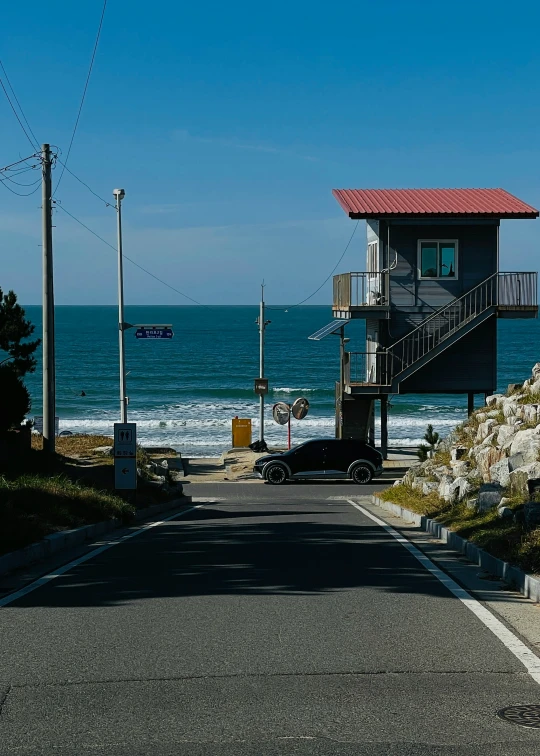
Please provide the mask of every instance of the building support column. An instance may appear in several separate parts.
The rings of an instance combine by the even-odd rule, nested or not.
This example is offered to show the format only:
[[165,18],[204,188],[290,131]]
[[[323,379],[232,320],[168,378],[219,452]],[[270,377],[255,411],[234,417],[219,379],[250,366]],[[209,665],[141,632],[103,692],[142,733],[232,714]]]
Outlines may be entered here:
[[468,392],[468,416],[471,416],[474,411],[474,393],[472,392]]
[[375,401],[372,404],[371,416],[370,414],[369,424],[368,443],[373,446],[375,445]]
[[381,452],[384,460],[388,459],[388,428],[387,424],[388,416],[388,396],[381,396],[380,403],[381,434]]

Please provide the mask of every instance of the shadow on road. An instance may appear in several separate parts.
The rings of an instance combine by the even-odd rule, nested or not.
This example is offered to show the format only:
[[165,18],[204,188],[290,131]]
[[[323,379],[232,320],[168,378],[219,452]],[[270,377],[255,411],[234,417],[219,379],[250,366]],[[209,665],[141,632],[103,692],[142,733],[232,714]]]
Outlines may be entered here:
[[361,586],[392,593],[421,593],[445,597],[449,595],[438,581],[423,569],[414,557],[379,527],[358,517],[358,524],[339,524],[339,519],[348,520],[349,509],[340,502],[331,507],[293,508],[288,512],[245,506],[237,509],[213,505],[191,512],[189,517],[167,522],[143,535],[123,543],[76,567],[47,586],[28,594],[10,606],[116,606],[151,598],[223,595],[248,595],[319,594],[350,589]]

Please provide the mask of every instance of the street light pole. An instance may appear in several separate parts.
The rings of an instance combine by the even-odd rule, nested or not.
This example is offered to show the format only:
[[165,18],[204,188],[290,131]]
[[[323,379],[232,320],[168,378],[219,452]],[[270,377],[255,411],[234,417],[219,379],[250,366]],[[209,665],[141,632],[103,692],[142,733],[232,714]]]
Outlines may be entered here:
[[125,189],[114,189],[113,194],[116,200],[117,220],[118,267],[118,296],[119,318],[119,359],[120,381],[120,420],[123,424],[127,422],[127,407],[126,384],[124,332],[125,330],[124,307],[123,274],[122,230],[121,213],[121,203],[125,196]]
[[[266,323],[265,322],[264,283],[261,286],[261,296],[259,320],[260,348],[260,369],[259,374],[260,378],[264,378],[264,335]],[[259,411],[259,441],[264,443],[264,394],[261,392],[259,399],[260,404]]]

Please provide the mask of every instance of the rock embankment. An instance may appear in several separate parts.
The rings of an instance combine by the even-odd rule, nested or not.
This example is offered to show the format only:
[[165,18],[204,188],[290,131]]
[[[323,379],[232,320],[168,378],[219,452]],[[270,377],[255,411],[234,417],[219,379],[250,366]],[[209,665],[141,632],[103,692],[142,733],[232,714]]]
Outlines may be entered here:
[[531,378],[522,383],[509,385],[507,394],[497,394],[487,397],[486,406],[476,412],[441,443],[433,457],[411,468],[400,482],[421,495],[436,494],[448,504],[466,503],[467,507],[480,513],[497,508],[501,517],[521,517],[529,527],[540,526],[540,504],[534,500],[540,498],[540,362],[533,367]]

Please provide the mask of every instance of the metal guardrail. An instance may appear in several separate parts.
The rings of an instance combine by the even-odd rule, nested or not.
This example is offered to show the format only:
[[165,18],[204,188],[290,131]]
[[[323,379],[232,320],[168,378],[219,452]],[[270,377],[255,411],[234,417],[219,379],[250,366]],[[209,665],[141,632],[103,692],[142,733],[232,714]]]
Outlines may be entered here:
[[349,352],[349,366],[350,382],[390,386],[395,378],[421,359],[445,340],[449,338],[481,314],[494,307],[537,307],[537,272],[516,273],[504,272],[494,274],[472,289],[434,312],[412,331],[394,343],[386,350],[374,352]]
[[502,272],[498,274],[498,306],[518,307],[525,306],[538,306],[538,276],[537,272]]
[[374,307],[388,305],[388,271],[381,272],[354,272],[335,275],[333,279],[333,309],[347,309],[351,307]]

